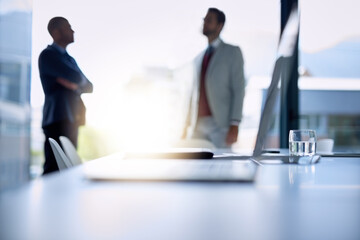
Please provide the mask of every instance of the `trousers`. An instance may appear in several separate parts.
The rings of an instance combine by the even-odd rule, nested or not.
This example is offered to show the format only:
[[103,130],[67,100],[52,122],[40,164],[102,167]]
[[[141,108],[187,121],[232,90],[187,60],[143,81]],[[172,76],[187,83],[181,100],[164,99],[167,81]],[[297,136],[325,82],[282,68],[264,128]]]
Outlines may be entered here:
[[209,116],[205,117],[199,117],[196,124],[192,138],[203,139],[207,140],[211,142],[218,148],[230,148],[230,146],[226,144],[226,138],[228,130],[228,128],[218,126],[213,117]]

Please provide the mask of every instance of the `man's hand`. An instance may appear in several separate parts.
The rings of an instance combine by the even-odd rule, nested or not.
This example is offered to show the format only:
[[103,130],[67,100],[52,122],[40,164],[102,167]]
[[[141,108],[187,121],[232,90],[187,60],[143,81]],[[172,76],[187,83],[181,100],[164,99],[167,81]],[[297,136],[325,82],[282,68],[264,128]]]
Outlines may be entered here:
[[74,90],[74,91],[78,89],[80,87],[76,84],[71,82],[66,79],[59,77],[56,80],[57,82],[66,88],[71,89],[69,90]]
[[239,132],[238,126],[232,125],[231,127],[230,125],[227,135],[226,140],[226,144],[229,145],[230,145],[236,142],[238,137],[238,130]]

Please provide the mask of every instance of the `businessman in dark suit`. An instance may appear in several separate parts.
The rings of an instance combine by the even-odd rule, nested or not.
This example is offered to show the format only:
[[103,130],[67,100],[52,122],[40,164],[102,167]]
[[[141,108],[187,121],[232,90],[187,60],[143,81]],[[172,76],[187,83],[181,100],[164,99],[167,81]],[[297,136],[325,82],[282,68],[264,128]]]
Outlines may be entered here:
[[91,93],[93,90],[93,84],[87,79],[78,66],[75,60],[67,53],[66,48],[70,43],[74,42],[74,32],[66,18],[60,17],[53,17],[48,24],[48,30],[54,42],[41,52],[39,59],[39,69],[42,86],[45,94],[45,101],[43,111],[43,115],[42,126],[45,136],[44,153],[45,151],[45,161],[43,175],[54,171],[58,171],[58,167],[55,158],[48,140],[49,136],[59,142],[59,136],[65,136],[69,138],[76,148],[77,144],[79,126],[85,124],[85,107],[81,97],[81,93]]

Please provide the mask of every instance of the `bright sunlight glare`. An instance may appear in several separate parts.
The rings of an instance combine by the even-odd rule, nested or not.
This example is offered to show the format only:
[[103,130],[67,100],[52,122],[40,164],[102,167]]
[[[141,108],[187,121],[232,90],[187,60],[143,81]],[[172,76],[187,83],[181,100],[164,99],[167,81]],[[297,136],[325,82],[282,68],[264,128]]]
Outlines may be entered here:
[[[185,119],[185,108],[182,101],[178,101],[186,91],[176,86],[176,78],[173,71],[163,69],[157,70],[157,80],[154,81],[150,79],[152,74],[150,69],[146,73],[135,76],[126,84],[107,89],[107,91],[94,92],[95,98],[84,99],[90,106],[87,113],[88,119],[88,125],[100,128],[102,132],[106,132],[111,138],[116,149],[123,150],[148,149],[151,149],[171,146],[181,136]],[[159,77],[159,72],[165,76]],[[92,99],[96,99],[96,102],[91,102]]]

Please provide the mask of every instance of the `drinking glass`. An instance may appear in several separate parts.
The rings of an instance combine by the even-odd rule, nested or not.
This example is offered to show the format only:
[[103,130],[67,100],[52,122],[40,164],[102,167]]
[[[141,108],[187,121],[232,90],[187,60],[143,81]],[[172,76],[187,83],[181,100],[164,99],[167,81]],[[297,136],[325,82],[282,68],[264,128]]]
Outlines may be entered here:
[[290,162],[296,162],[300,163],[299,161],[305,163],[309,160],[310,162],[312,157],[316,152],[316,134],[315,130],[312,130],[306,129],[304,130],[290,130],[289,135],[289,151],[290,159],[289,157]]

